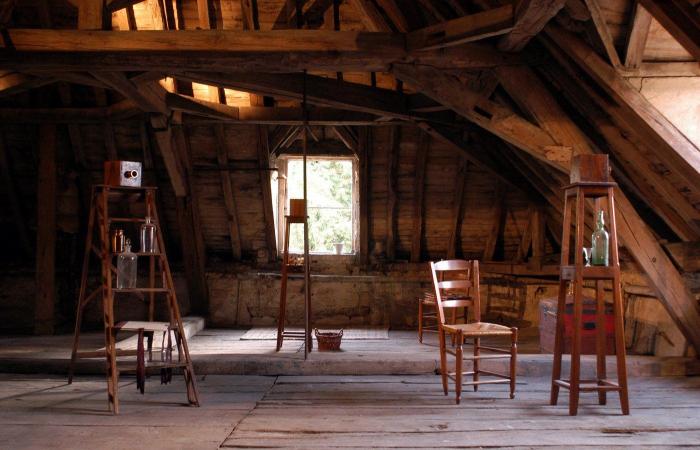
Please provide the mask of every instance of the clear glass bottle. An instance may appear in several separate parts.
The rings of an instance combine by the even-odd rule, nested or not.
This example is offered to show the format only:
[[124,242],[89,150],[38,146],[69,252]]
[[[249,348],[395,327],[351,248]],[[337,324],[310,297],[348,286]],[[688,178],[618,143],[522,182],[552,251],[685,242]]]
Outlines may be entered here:
[[604,226],[604,210],[599,210],[597,216],[596,227],[591,237],[592,247],[592,264],[595,266],[608,266],[609,262],[609,235]]
[[116,285],[118,289],[127,289],[136,287],[137,273],[137,255],[131,252],[131,241],[126,238],[124,252],[118,255],[117,260],[117,270]]
[[140,228],[140,244],[141,252],[146,253],[150,253],[157,252],[156,233],[156,225],[151,222],[151,219],[148,215],[145,219],[145,223],[142,224]]

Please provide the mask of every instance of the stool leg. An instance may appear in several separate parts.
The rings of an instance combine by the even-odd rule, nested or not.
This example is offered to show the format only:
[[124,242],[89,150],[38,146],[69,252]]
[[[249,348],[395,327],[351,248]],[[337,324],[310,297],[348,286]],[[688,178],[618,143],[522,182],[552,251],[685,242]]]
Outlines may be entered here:
[[550,403],[552,405],[557,405],[558,401],[558,396],[560,388],[555,382],[561,378],[562,355],[564,348],[564,316],[567,287],[567,283],[565,280],[561,280],[559,290],[555,331],[555,339],[554,354]]
[[629,408],[626,363],[626,353],[624,337],[624,317],[622,307],[622,300],[619,273],[614,281],[615,285],[613,288],[614,302],[615,339],[617,370],[618,383],[620,387],[619,393],[622,412],[625,415],[629,415]]
[[418,315],[418,337],[419,343],[423,343],[423,300],[419,298]]
[[[606,378],[606,364],[607,342],[605,324],[605,307],[604,288],[602,279],[596,282],[597,320],[596,324],[597,334],[596,344],[597,362],[597,379],[599,387],[603,385],[602,381]],[[606,392],[599,389],[598,394],[599,405],[606,405]]]
[[511,347],[510,370],[510,398],[513,399],[515,395],[516,381],[517,359],[517,349],[518,329],[514,327],[510,329],[512,330],[511,340]]

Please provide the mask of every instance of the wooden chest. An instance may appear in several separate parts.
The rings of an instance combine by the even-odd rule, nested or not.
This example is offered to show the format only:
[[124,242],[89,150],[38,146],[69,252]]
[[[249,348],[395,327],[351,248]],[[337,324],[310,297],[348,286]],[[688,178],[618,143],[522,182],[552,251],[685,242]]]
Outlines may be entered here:
[[[539,304],[540,310],[539,320],[540,348],[540,353],[553,353],[554,349],[557,307],[557,297],[542,299]],[[583,321],[581,347],[581,354],[596,354],[596,306],[595,299],[584,296]],[[567,295],[566,303],[565,324],[564,353],[570,354],[573,331],[573,299]],[[605,325],[606,331],[606,354],[614,354],[614,320],[611,303],[606,303]]]

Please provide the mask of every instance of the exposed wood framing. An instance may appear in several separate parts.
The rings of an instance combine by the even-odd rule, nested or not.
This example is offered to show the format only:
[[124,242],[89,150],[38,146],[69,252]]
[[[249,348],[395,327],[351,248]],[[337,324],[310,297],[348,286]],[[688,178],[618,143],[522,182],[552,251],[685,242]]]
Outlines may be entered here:
[[360,14],[361,19],[366,28],[370,31],[374,32],[387,31],[391,29],[388,22],[384,18],[379,10],[371,0],[347,0]]
[[241,248],[239,224],[238,222],[236,204],[232,187],[232,181],[228,167],[229,163],[228,140],[226,139],[224,125],[220,124],[213,126],[217,141],[217,160],[220,171],[222,190],[228,221],[229,229],[229,236],[231,244],[232,255],[235,260],[241,260]]
[[51,77],[41,77],[41,78],[15,72],[10,72],[0,76],[0,98],[14,95],[22,92],[40,87],[55,82],[55,79]]
[[332,126],[332,132],[344,143],[346,147],[350,150],[359,158],[358,149],[358,138],[352,130],[346,126],[339,125],[337,126]]
[[0,4],[0,26],[5,26],[11,22],[13,12],[15,7],[17,3],[17,0],[6,0]]
[[[616,114],[643,138],[648,140],[650,145],[656,152],[658,156],[694,189],[700,191],[700,150],[641,94],[635,89],[610,66],[603,61],[595,52],[574,36],[558,27],[550,26],[544,28],[550,40],[544,40],[548,46],[558,48],[599,84],[614,100],[620,106]],[[566,58],[555,51],[555,54],[561,59]]]
[[172,148],[183,168],[186,175],[186,195],[176,197],[176,207],[180,232],[182,237],[181,242],[185,269],[189,290],[191,308],[194,313],[208,315],[209,296],[206,275],[206,253],[199,214],[198,199],[197,194],[192,192],[192,185],[193,171],[190,158],[191,152],[185,131],[182,126],[172,126]]
[[545,251],[545,223],[544,212],[541,206],[537,204],[531,211],[529,226],[529,230],[531,233],[531,238],[532,256],[528,262],[530,267],[536,270],[541,268]]
[[512,30],[501,38],[498,44],[498,48],[503,51],[517,52],[523,49],[531,39],[537,35],[544,27],[566,4],[566,0],[521,0],[517,5],[515,12],[515,23]]
[[4,191],[4,195],[10,206],[10,212],[16,227],[16,237],[25,256],[31,256],[33,248],[27,230],[27,224],[22,207],[22,203],[19,197],[9,161],[3,134],[0,131],[0,176],[3,180]]
[[259,29],[258,14],[257,4],[257,0],[240,0],[241,9],[242,15],[242,24],[244,30],[255,30]]
[[358,139],[358,152],[360,155],[359,185],[360,183],[360,220],[359,224],[360,252],[360,258],[361,264],[365,265],[369,264],[369,240],[370,226],[370,206],[371,200],[370,196],[371,190],[371,165],[370,160],[371,156],[372,130],[366,127],[359,128]]
[[456,177],[454,185],[455,189],[452,205],[450,235],[448,242],[447,253],[447,259],[454,259],[457,254],[457,247],[460,242],[460,236],[463,213],[464,194],[466,185],[468,181],[467,176],[469,165],[469,160],[463,155],[462,155],[458,169],[456,173]]
[[507,33],[513,28],[513,8],[510,4],[504,6],[446,21],[407,34],[407,45],[410,50],[425,50],[457,45]]
[[695,60],[700,60],[700,13],[686,0],[638,0],[663,27],[693,56]]
[[632,13],[631,25],[626,44],[626,48],[624,66],[629,69],[637,69],[641,66],[643,59],[643,55],[647,40],[649,30],[651,23],[651,16],[647,10],[637,2],[635,2],[633,15]]
[[412,233],[410,258],[411,262],[420,262],[422,253],[424,210],[425,178],[427,162],[427,157],[430,147],[430,135],[424,132],[420,132],[416,155],[415,164],[413,208],[412,221]]
[[387,186],[386,229],[386,252],[387,260],[395,260],[396,240],[396,230],[397,226],[396,221],[398,196],[397,189],[398,166],[401,143],[401,126],[392,126],[390,130],[389,150],[387,156]]
[[104,26],[104,0],[79,0],[78,13],[78,28],[82,30],[101,30]]
[[269,138],[267,128],[258,125],[257,130],[257,149],[260,172],[260,178],[262,194],[262,203],[264,222],[265,235],[268,252],[268,261],[274,261],[277,257],[277,247],[275,231],[271,184],[269,171],[265,170],[270,166]]
[[396,27],[396,31],[403,32],[409,31],[410,27],[402,10],[400,6],[396,2],[396,0],[377,0],[378,5],[383,9],[391,21],[392,24]]
[[39,134],[39,151],[37,201],[36,279],[36,294],[34,316],[34,330],[36,334],[52,334],[54,329],[54,314],[56,295],[55,272],[57,208],[56,201],[57,179],[56,126],[51,124],[40,125]]
[[[618,232],[623,244],[640,266],[647,276],[651,286],[665,305],[669,313],[688,340],[696,349],[700,349],[700,330],[696,325],[700,309],[675,267],[660,245],[653,233],[640,217],[631,203],[620,189],[616,189],[616,210],[618,221]],[[510,95],[518,98],[520,106],[525,108],[552,137],[555,142],[574,147],[583,152],[591,153],[596,151],[577,128],[537,77],[533,76],[517,78],[523,83],[520,88],[508,90]],[[565,127],[553,125],[546,117],[557,117],[561,123],[566,123]],[[561,184],[557,183],[551,189],[557,189]],[[523,95],[527,90],[528,96]]]
[[484,251],[482,257],[482,261],[493,261],[499,236],[501,235],[503,229],[505,216],[504,199],[505,195],[503,187],[500,183],[498,183],[494,195],[493,204],[491,214],[491,228],[485,244]]
[[621,67],[620,59],[614,44],[614,42],[606,21],[605,17],[602,12],[599,5],[598,0],[585,0],[588,7],[595,27],[598,35],[604,47],[609,60],[613,67],[617,68]]

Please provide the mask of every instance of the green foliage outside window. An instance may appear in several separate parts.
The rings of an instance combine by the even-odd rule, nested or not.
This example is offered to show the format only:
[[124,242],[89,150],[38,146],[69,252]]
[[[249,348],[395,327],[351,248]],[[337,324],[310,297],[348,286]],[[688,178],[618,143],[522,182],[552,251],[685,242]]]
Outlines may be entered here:
[[[309,251],[316,253],[335,253],[334,243],[343,243],[343,253],[352,253],[352,193],[353,189],[352,170],[352,161],[339,159],[307,159],[307,185],[309,224]],[[287,192],[288,198],[303,198],[303,163],[301,159],[290,159],[287,165]],[[292,224],[290,232],[290,240],[289,244],[290,252],[303,253],[303,224]]]

